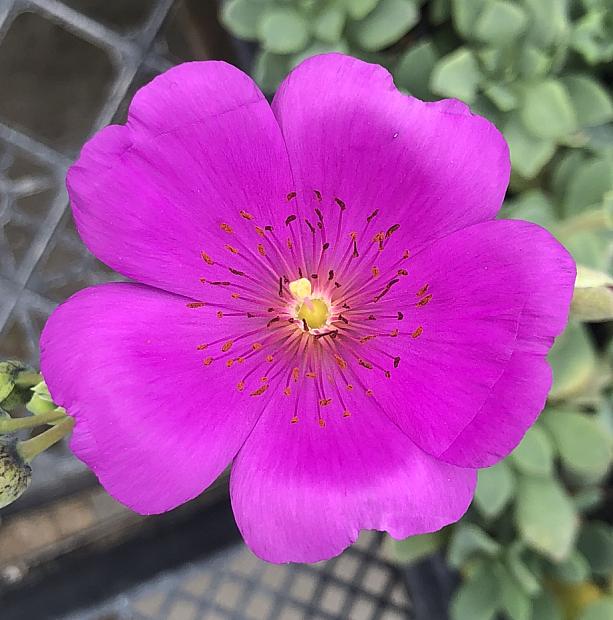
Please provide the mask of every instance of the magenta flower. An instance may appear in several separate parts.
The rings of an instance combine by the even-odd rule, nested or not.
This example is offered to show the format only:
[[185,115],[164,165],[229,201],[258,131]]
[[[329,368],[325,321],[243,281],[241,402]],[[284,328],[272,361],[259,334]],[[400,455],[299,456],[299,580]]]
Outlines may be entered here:
[[494,221],[509,179],[508,147],[494,126],[457,101],[425,103],[397,92],[385,69],[334,53],[309,59],[288,75],[270,106],[250,78],[223,62],[188,63],[169,70],[136,94],[126,126],[109,126],[89,141],[67,178],[78,231],[95,256],[136,283],[108,284],[82,290],[55,311],[42,335],[42,369],[54,399],[77,419],[71,446],[113,496],[139,513],[160,513],[198,496],[232,461],[231,494],[235,517],[246,542],[257,555],[271,561],[317,561],[339,553],[356,539],[360,529],[386,530],[395,538],[433,531],[461,517],[472,499],[477,469],[495,463],[511,451],[542,409],[552,377],[545,355],[565,324],[575,276],[573,260],[546,230],[524,221]]

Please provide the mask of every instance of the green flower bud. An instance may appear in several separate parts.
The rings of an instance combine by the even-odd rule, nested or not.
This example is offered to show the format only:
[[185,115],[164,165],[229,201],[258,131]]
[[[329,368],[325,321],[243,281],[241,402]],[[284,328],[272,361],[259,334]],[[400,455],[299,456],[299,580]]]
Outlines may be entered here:
[[31,467],[27,464],[19,454],[16,445],[16,439],[13,437],[0,437],[0,509],[10,504],[19,498],[28,487],[31,481],[32,473]]
[[34,415],[39,415],[55,411],[59,411],[62,409],[53,402],[46,384],[43,380],[38,383],[32,388],[33,394],[32,396],[26,405],[27,410]]
[[6,399],[11,393],[15,385],[15,379],[18,372],[25,367],[14,361],[4,361],[0,363],[0,403]]

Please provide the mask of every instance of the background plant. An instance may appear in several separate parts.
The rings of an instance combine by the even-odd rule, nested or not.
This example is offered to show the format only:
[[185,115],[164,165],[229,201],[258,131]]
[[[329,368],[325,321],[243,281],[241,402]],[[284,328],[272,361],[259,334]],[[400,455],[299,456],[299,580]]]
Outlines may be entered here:
[[613,110],[611,95],[613,48],[613,2],[609,0],[227,0],[221,10],[222,22],[235,37],[257,43],[252,75],[270,95],[287,72],[307,56],[336,50],[387,66],[399,88],[424,100],[458,97],[499,126],[510,146],[513,174],[501,217],[531,220],[549,229],[571,252],[580,266],[570,323],[550,354],[555,379],[545,412],[511,456],[493,468],[480,472],[476,498],[469,512],[460,523],[436,534],[412,538],[393,545],[397,559],[409,563],[441,549],[450,565],[464,577],[450,609],[453,620],[488,620],[501,615],[510,620],[613,619],[613,508],[610,479],[613,436],[613,410],[611,400],[611,360],[613,353],[613,280],[610,275],[613,259]]

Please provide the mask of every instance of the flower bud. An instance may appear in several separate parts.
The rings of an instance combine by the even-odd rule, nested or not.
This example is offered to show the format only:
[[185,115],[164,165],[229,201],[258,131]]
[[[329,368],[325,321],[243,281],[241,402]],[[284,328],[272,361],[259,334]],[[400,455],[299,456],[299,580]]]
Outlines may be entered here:
[[53,401],[49,393],[46,383],[42,381],[32,388],[33,394],[32,396],[26,405],[27,410],[34,415],[39,415],[60,409]]
[[4,361],[0,363],[0,404],[11,394],[15,385],[15,380],[17,372],[23,368],[18,362],[12,361]]
[[22,459],[18,452],[16,445],[16,439],[13,437],[4,437],[0,436],[0,509],[10,504],[20,497],[30,484],[32,475],[31,467]]

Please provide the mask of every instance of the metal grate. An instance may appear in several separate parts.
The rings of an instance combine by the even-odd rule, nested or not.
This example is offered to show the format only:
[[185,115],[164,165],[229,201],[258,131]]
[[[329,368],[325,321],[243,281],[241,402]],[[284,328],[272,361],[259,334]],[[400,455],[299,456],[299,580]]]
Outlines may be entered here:
[[400,620],[409,617],[410,608],[401,574],[397,568],[382,557],[382,535],[366,532],[355,545],[340,557],[315,565],[270,565],[258,560],[242,544],[141,585],[94,610],[81,611],[63,620],[263,620],[269,618],[277,620],[331,620],[340,619],[363,620]]

